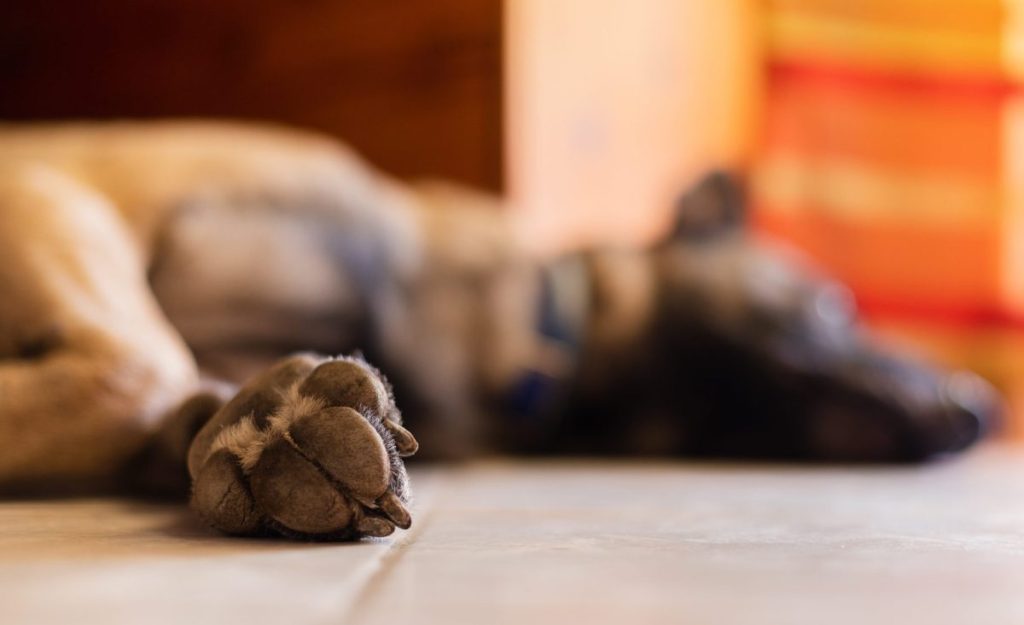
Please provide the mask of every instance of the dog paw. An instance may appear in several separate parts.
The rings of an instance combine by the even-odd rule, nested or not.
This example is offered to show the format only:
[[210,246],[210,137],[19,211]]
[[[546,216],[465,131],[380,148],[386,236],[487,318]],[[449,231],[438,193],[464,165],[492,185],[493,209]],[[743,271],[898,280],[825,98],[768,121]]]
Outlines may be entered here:
[[407,475],[401,457],[413,454],[418,447],[414,437],[404,429],[391,392],[380,373],[359,358],[324,359],[305,354],[288,358],[246,384],[196,435],[189,452],[189,470],[193,479],[192,505],[205,520],[219,530],[236,535],[279,534],[292,537],[341,540],[390,535],[397,528],[410,527]]

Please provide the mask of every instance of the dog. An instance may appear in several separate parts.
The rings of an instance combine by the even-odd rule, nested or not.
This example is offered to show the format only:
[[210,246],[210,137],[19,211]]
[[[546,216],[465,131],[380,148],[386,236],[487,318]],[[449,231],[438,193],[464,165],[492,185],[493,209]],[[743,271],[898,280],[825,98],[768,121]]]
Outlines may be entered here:
[[713,172],[680,198],[675,226],[660,240],[642,249],[590,249],[550,259],[532,252],[517,215],[486,194],[439,183],[400,183],[380,174],[334,140],[290,129],[211,122],[166,121],[0,126],[0,442],[0,481],[7,490],[95,489],[128,482],[154,491],[191,492],[191,505],[209,524],[229,534],[331,539],[383,536],[411,524],[404,457],[460,458],[487,452],[753,457],[829,461],[913,461],[962,450],[982,436],[998,417],[1001,401],[986,381],[968,372],[946,372],[883,349],[861,328],[850,291],[784,248],[761,241],[746,229],[742,188],[732,176]]

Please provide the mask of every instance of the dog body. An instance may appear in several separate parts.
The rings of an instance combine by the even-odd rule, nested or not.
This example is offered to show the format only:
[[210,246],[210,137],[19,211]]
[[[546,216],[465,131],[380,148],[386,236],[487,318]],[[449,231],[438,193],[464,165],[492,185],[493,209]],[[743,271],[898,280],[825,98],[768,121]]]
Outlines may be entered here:
[[[196,394],[210,396],[209,379],[237,384],[298,349],[337,354],[360,350],[391,378],[408,418],[430,455],[455,456],[487,449],[605,452],[713,453],[878,459],[927,455],[961,447],[977,437],[995,401],[979,381],[959,377],[959,392],[941,375],[869,358],[844,289],[784,255],[752,242],[739,225],[738,200],[721,180],[709,182],[684,201],[676,234],[646,250],[595,250],[555,262],[530,253],[518,217],[493,198],[441,184],[403,185],[379,175],[334,141],[286,130],[207,123],[164,123],[0,127],[0,437],[8,451],[0,459],[0,482],[50,484],[112,479],[160,442],[182,464],[194,435],[234,391],[232,386],[202,416],[181,411]],[[403,448],[400,420],[379,415],[386,449]]]
[[[530,358],[531,322],[515,316],[532,313],[530,279],[515,267],[523,265],[506,213],[472,206],[497,202],[435,185],[418,192],[377,175],[341,146],[320,138],[281,130],[211,124],[166,123],[3,128],[0,133],[3,274],[0,298],[0,399],[0,440],[23,440],[0,463],[0,476],[12,480],[70,478],[104,474],[122,465],[158,421],[198,387],[200,373],[237,383],[288,353],[301,350],[342,353],[371,347],[398,365],[397,378],[418,380],[404,371],[429,370],[437,376],[416,395],[444,404],[465,403],[517,367],[516,360]],[[469,429],[455,428],[435,449],[453,449],[454,438],[469,438]],[[465,413],[467,407],[452,405],[431,412],[448,416]]]

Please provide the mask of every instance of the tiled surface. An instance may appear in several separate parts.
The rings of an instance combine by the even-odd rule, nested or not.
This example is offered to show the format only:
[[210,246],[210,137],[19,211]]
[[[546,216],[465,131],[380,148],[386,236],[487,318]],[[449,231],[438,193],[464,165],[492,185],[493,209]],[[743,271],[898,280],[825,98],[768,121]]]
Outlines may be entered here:
[[921,468],[817,468],[684,463],[496,462],[413,474],[419,492],[414,529],[395,539],[354,545],[313,545],[227,539],[211,535],[176,508],[111,501],[11,502],[0,504],[0,623],[174,622],[403,623],[710,623],[1024,623],[1024,451],[1000,448]]

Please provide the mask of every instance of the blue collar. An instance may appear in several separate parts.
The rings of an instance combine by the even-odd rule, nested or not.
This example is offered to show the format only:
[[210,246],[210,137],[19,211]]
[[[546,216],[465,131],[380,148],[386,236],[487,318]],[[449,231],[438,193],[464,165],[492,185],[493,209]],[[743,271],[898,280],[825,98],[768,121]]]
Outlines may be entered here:
[[510,420],[518,427],[540,432],[552,431],[560,421],[571,384],[575,377],[590,310],[590,296],[589,272],[582,257],[574,256],[562,259],[541,269],[537,311],[535,321],[538,338],[534,357],[513,383],[505,397],[504,410]]

